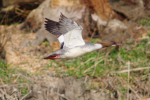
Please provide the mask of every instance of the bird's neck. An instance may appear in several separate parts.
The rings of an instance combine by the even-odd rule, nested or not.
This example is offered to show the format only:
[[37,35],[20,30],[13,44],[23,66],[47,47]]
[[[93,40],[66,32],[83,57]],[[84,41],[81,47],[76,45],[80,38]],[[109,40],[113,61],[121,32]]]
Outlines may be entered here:
[[93,44],[95,45],[94,49],[97,50],[103,48],[102,44]]

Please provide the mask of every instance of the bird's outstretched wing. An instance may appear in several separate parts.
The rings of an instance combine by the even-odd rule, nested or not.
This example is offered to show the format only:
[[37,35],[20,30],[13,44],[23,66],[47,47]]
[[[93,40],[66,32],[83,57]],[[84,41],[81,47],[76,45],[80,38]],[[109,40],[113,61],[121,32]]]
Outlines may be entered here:
[[57,36],[58,39],[60,43],[61,47],[61,50],[63,48],[64,44],[64,37],[60,31],[57,26],[58,24],[58,22],[56,22],[47,18],[44,19],[46,19],[45,23],[45,27],[47,31],[48,31],[54,35]]
[[59,40],[60,39],[62,42],[63,40],[64,37],[64,47],[71,48],[75,47],[76,46],[80,46],[85,44],[85,43],[82,37],[82,30],[83,30],[82,26],[77,24],[77,23],[70,19],[66,17],[62,14],[60,16],[59,22],[57,22],[50,20],[46,18],[47,21],[44,22],[46,22],[45,26],[47,31],[48,30],[51,33],[57,36]]
[[82,37],[82,31],[83,29],[81,25],[79,25],[74,21],[66,17],[62,14],[61,13],[60,17],[58,25],[57,25],[60,31],[64,36],[64,46],[70,48],[72,48],[76,46],[80,46],[85,44],[85,43]]
[[54,35],[56,35],[58,38],[61,34],[62,36],[62,34],[58,28],[57,26],[58,22],[56,22],[47,18],[44,19],[46,19],[45,23],[45,27],[47,31],[48,31]]

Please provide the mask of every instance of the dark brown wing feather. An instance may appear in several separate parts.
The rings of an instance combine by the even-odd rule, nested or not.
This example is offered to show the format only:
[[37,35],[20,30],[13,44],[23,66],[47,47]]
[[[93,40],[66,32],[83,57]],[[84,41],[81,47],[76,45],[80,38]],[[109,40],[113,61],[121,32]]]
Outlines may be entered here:
[[47,18],[44,19],[46,19],[45,23],[45,27],[47,31],[48,31],[54,35],[56,35],[58,38],[61,34],[62,36],[62,34],[57,26],[58,24],[58,22],[56,22]]
[[70,19],[66,17],[61,13],[59,21],[57,25],[61,33],[64,34],[70,31],[79,27],[79,25],[77,23]]

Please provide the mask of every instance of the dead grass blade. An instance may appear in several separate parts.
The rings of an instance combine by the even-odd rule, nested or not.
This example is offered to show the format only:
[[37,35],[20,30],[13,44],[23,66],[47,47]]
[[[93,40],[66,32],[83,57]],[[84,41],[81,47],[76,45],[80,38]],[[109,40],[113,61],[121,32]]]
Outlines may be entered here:
[[60,94],[56,92],[53,93],[67,100],[71,100],[69,99],[62,94]]
[[129,100],[129,85],[130,73],[130,62],[128,60],[128,87],[127,96],[127,100]]
[[0,88],[0,92],[3,94],[1,94],[3,98],[3,100],[5,100],[5,98],[8,100],[17,100],[17,98],[15,98],[9,95],[4,91],[1,89]]
[[[128,85],[129,89],[137,96],[139,100],[142,100],[138,93],[129,85]],[[123,84],[129,84],[121,77],[117,79],[122,83],[123,82],[125,83]]]
[[32,91],[30,89],[30,92],[22,97],[20,100],[24,100]]
[[[98,64],[105,59],[103,58],[105,57],[102,57],[98,58],[102,60],[99,61],[97,62],[96,61],[94,65],[90,67],[82,73],[85,73],[90,70],[90,69],[96,67],[94,66],[98,66],[96,65]],[[101,59],[101,58],[102,58],[103,59]]]
[[78,68],[91,60],[96,59],[93,57],[84,62],[79,65]]
[[134,92],[139,99],[139,100],[143,100],[142,99],[134,89],[130,86],[128,87],[130,88],[132,92]]
[[150,69],[150,67],[145,67],[143,68],[139,67],[141,68],[136,68],[128,70],[117,71],[111,72],[114,73],[125,73],[129,71],[137,71],[146,69]]
[[[96,62],[97,62],[99,58],[98,59],[100,52],[99,50],[99,52],[96,59],[95,60],[95,65],[94,63],[95,68],[94,66],[94,72],[93,70],[92,76],[94,76],[96,68]],[[101,56],[100,58],[102,58]]]

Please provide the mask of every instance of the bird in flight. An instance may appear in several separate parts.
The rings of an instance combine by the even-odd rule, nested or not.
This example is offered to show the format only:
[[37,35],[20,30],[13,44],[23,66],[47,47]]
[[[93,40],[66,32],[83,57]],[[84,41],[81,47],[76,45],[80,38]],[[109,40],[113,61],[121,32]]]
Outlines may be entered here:
[[95,44],[87,42],[84,42],[83,38],[82,37],[82,32],[83,28],[82,26],[78,24],[74,21],[66,17],[61,13],[60,17],[59,22],[54,21],[47,18],[44,19],[46,19],[45,23],[45,27],[47,31],[48,31],[54,35],[56,35],[60,43],[61,47],[59,50],[52,53],[45,57],[43,58],[46,59],[52,59],[50,60],[59,59],[71,59],[76,58],[83,55],[99,49],[106,47],[113,46],[118,46],[123,44],[121,44],[113,41],[109,41]]

